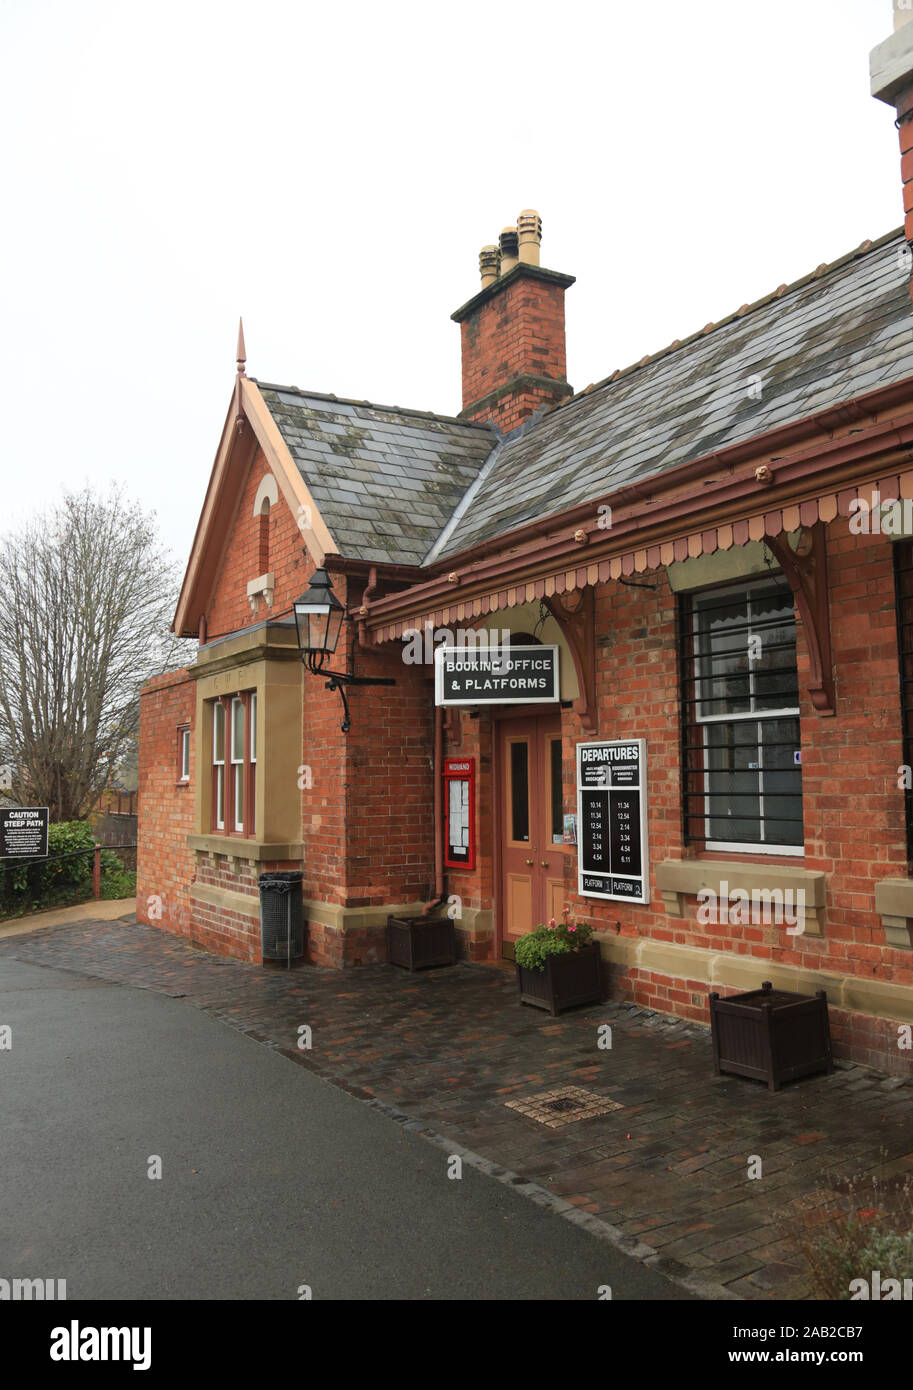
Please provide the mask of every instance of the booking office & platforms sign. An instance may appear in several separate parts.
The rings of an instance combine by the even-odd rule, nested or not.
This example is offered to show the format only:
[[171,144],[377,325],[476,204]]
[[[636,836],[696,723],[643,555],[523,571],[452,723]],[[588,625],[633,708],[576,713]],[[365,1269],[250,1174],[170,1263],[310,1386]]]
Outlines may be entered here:
[[474,705],[490,703],[533,704],[559,701],[558,646],[526,646],[475,647],[469,646],[439,647],[435,653],[435,701],[437,705]]
[[628,739],[577,743],[578,865],[578,892],[584,896],[640,902],[649,902],[646,739]]

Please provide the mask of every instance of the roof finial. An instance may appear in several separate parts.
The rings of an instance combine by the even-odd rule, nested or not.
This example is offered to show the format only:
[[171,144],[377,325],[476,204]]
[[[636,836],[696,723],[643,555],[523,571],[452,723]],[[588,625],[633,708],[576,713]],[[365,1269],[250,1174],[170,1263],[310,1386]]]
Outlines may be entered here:
[[243,319],[239,318],[239,328],[237,346],[237,374],[240,376],[245,376],[246,352],[243,327]]

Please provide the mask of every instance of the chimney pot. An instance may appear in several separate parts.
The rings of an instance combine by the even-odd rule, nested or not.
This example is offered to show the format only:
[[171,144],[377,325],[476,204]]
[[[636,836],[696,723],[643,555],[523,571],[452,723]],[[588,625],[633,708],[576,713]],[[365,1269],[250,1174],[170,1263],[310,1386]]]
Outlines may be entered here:
[[501,276],[504,275],[515,267],[518,262],[518,233],[517,226],[503,228],[500,237]]
[[483,289],[494,283],[497,279],[499,274],[500,258],[498,247],[494,245],[486,245],[481,250],[479,256],[479,263],[481,278],[481,285]]
[[538,213],[532,209],[526,209],[519,214],[517,223],[519,260],[524,263],[536,265],[540,264],[540,248],[542,233],[542,221]]

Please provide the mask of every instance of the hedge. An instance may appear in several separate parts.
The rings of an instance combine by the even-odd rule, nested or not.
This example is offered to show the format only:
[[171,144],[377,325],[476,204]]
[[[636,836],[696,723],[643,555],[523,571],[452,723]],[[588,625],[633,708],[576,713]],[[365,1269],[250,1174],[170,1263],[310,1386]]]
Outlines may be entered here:
[[[95,841],[91,826],[86,822],[74,821],[49,825],[47,859],[18,863],[14,860],[0,861],[0,917],[19,916],[26,912],[52,906],[82,902],[92,898],[93,860]],[[127,873],[115,851],[103,849],[101,853],[101,897],[106,898],[128,897],[135,893],[135,874]]]

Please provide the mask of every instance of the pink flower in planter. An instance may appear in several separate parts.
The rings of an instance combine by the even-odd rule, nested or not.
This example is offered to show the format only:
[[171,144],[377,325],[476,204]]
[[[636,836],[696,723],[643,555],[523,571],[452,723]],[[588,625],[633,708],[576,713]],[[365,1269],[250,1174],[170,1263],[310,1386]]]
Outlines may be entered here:
[[549,919],[548,926],[550,929],[554,929],[556,926],[556,921],[553,917]]

